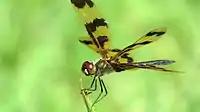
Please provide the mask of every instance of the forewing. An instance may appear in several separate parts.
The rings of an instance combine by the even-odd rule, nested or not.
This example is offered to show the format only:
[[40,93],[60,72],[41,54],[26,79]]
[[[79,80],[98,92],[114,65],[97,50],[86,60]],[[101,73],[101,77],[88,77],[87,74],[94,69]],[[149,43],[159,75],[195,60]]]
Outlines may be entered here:
[[80,42],[85,45],[92,49],[94,51],[98,53],[99,53],[99,48],[97,48],[97,47],[94,42],[93,42],[91,38],[87,37],[81,37],[83,38],[79,38],[79,42]]
[[[133,62],[133,58],[129,56],[129,54],[128,53],[124,53],[124,54],[116,58],[117,59],[112,62],[119,63],[132,63]],[[115,56],[115,55],[122,50],[119,49],[111,49],[113,50],[109,50],[108,54],[111,58]]]
[[96,8],[95,4],[90,0],[71,0],[71,2],[79,14],[83,19],[85,23],[85,27],[93,44],[94,44],[99,51],[101,51],[103,49],[110,49],[109,38],[110,34],[108,30],[108,26],[106,20],[102,17],[100,13]]
[[126,47],[115,55],[112,60],[116,60],[116,58],[124,54],[124,53],[128,53],[129,55],[130,51],[131,51],[142,46],[149,44],[157,40],[164,34],[165,34],[166,30],[166,28],[158,28],[160,29],[155,29],[149,32],[143,36],[134,43]]

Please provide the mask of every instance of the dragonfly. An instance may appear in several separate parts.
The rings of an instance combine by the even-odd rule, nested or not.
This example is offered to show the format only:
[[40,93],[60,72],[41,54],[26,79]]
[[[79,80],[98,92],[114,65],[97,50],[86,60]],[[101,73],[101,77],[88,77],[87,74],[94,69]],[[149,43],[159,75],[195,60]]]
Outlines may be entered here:
[[83,73],[87,76],[93,76],[93,79],[89,88],[85,88],[81,90],[83,91],[87,91],[88,94],[92,93],[92,92],[97,90],[98,83],[100,86],[100,92],[96,99],[94,101],[92,105],[93,106],[107,96],[108,92],[105,84],[102,78],[104,76],[111,73],[116,72],[120,72],[128,70],[141,69],[146,69],[159,71],[170,72],[176,72],[178,71],[171,70],[164,67],[163,66],[171,64],[175,62],[174,60],[169,60],[165,59],[161,60],[141,61],[136,61],[130,56],[130,52],[133,51],[138,48],[149,44],[157,40],[163,35],[166,33],[166,28],[160,28],[154,29],[148,32],[136,41],[132,43],[128,46],[122,49],[112,48],[111,49],[110,42],[110,34],[107,21],[102,17],[100,12],[97,10],[96,6],[92,0],[71,0],[71,3],[75,9],[81,17],[83,19],[85,28],[88,34],[88,36],[80,38],[79,42],[87,46],[94,51],[100,55],[100,59],[96,62],[89,61],[85,61],[82,65],[81,69]]

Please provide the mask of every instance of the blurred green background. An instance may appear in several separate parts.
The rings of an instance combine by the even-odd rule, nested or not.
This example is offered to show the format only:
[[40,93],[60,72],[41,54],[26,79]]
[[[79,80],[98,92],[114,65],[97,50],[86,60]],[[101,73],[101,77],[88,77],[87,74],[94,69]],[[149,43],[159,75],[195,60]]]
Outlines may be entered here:
[[[68,0],[0,0],[0,112],[87,112],[80,93],[79,83],[79,79],[82,75],[84,79],[84,86],[88,87],[91,81],[92,77],[86,77],[81,73],[80,68],[82,64],[85,60],[95,60],[99,58],[99,55],[78,42],[78,37],[87,35],[83,26],[83,22]],[[200,36],[200,0],[95,0],[97,7],[109,23],[113,48],[122,48],[130,44],[149,31],[156,28],[163,27],[168,27],[167,34],[157,41],[150,45],[141,48],[134,51],[132,55],[136,60],[173,59],[178,62],[168,67],[171,69],[184,71],[184,74],[166,73],[146,70],[128,71],[121,73],[114,73],[103,78],[108,88],[108,96],[96,105],[97,112],[200,112]],[[96,98],[95,94],[92,99]]]

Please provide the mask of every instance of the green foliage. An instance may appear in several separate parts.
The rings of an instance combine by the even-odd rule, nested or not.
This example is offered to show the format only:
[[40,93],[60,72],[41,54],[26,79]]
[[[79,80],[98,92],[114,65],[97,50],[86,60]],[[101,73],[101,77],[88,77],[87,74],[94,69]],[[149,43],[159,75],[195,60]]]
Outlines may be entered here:
[[[86,112],[84,102],[80,94],[79,79],[82,75],[80,68],[83,61],[88,60],[96,60],[99,56],[94,52],[78,42],[78,37],[87,35],[84,28],[83,23],[76,12],[71,5],[69,0],[0,0],[0,112]],[[137,60],[168,59],[174,59],[178,62],[168,68],[183,71],[186,73],[181,74],[157,72],[144,70],[130,71],[119,73],[114,73],[103,78],[108,88],[108,96],[95,106],[96,112],[200,112],[200,94],[200,39],[199,34],[200,24],[200,2],[197,0],[94,0],[98,8],[107,20],[111,31],[111,37],[113,48],[122,48],[130,44],[152,29],[163,27],[167,27],[167,34],[156,42],[152,44],[139,49],[133,52],[132,56]],[[88,87],[91,81],[91,77],[84,77],[84,87]],[[95,99],[95,94],[91,99]]]

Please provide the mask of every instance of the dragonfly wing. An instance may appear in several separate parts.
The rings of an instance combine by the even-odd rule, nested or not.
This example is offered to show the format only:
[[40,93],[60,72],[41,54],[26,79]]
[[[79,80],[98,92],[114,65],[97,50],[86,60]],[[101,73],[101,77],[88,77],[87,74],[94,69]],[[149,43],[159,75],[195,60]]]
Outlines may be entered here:
[[143,69],[147,69],[159,71],[172,72],[177,72],[179,71],[170,70],[166,68],[160,67],[162,65],[168,65],[173,63],[176,61],[170,60],[155,60],[151,61],[142,62],[126,63],[117,63],[119,64],[115,63],[111,63],[111,64],[116,71],[117,72],[123,71],[126,70],[139,69],[139,68]]
[[92,40],[91,38],[87,37],[81,37],[83,38],[79,38],[79,42],[80,42],[90,48],[94,51],[98,53],[99,53],[99,49]]
[[[72,4],[79,14],[84,21],[85,23],[85,27],[88,33],[90,39],[85,39],[92,41],[92,44],[96,46],[95,51],[98,50],[101,54],[100,50],[101,51],[105,49],[110,49],[109,39],[110,35],[108,28],[108,25],[105,19],[103,18],[93,2],[94,1],[88,0],[71,0],[71,2]],[[89,44],[84,44],[87,45]],[[89,46],[91,45],[90,43]],[[83,44],[83,41],[82,42]]]
[[[124,54],[118,57],[117,58],[114,62],[117,63],[133,63],[133,59],[134,58],[130,57],[128,53],[124,53]],[[120,49],[113,49],[111,50],[110,51],[109,49],[108,54],[111,58],[114,57],[117,53],[121,51]]]
[[173,60],[153,60],[151,61],[138,62],[134,62],[134,65],[137,65],[146,66],[144,65],[153,66],[151,65],[156,66],[168,65],[174,63],[176,62]]
[[172,70],[165,68],[151,65],[141,66],[143,65],[135,65],[136,68],[148,69],[153,70],[159,71],[170,72],[179,72],[177,71]]
[[142,46],[149,44],[159,39],[162,35],[166,33],[166,28],[157,28],[159,29],[155,29],[149,32],[140,38],[134,43],[126,47],[115,55],[116,56],[112,58],[112,60],[116,60],[117,58],[118,57],[124,54],[124,53],[128,53],[129,55],[130,51],[131,51]]

